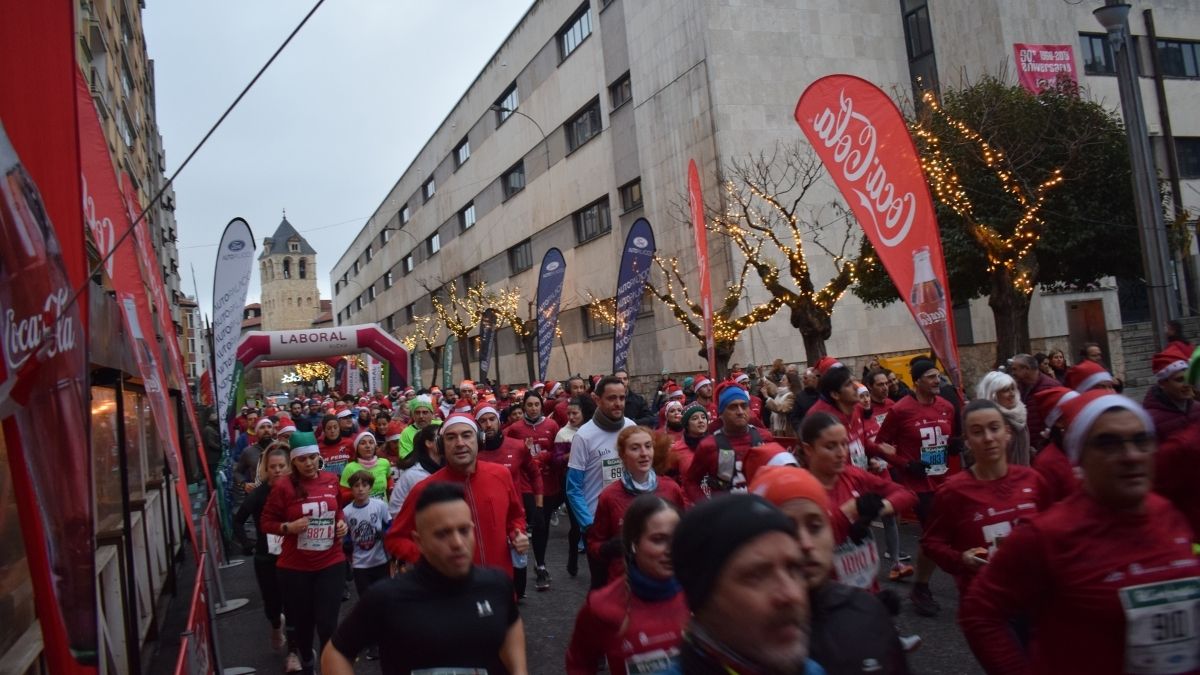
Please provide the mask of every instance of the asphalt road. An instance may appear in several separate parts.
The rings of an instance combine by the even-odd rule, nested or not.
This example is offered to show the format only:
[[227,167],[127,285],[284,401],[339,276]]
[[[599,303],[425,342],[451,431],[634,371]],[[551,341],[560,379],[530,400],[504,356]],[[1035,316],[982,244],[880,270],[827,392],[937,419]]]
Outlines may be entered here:
[[[588,587],[587,563],[581,558],[579,576],[572,578],[566,573],[568,521],[564,516],[558,526],[551,529],[547,565],[553,580],[551,590],[539,593],[534,589],[531,577],[527,597],[521,608],[527,636],[527,653],[531,673],[548,675],[564,672],[565,653],[577,611],[584,601]],[[909,659],[912,672],[923,674],[968,675],[982,672],[966,645],[954,621],[957,609],[957,592],[949,576],[939,571],[931,584],[935,596],[942,605],[940,617],[928,618],[916,616],[906,599],[897,623],[902,634],[921,635],[922,645]],[[221,572],[227,598],[249,598],[249,605],[218,618],[218,629],[224,668],[241,666],[254,668],[260,673],[282,672],[283,655],[269,649],[267,625],[254,579],[251,560],[247,558],[245,564]],[[149,673],[172,673],[182,622],[190,592],[180,592],[169,608],[158,647],[150,660]],[[901,525],[903,552],[914,553],[917,530],[915,526]],[[377,662],[359,658],[355,672],[373,675],[380,672]],[[906,598],[911,583],[891,583],[885,578],[880,581]],[[194,568],[190,560],[180,570],[180,580],[194,578]],[[343,616],[353,606],[352,599],[342,604]],[[882,530],[875,530],[882,551]]]

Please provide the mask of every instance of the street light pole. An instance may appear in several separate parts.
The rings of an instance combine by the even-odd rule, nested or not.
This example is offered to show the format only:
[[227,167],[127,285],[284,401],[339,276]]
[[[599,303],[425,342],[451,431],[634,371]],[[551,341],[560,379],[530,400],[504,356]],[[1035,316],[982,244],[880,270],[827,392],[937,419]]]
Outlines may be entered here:
[[1116,61],[1122,111],[1128,138],[1140,245],[1142,250],[1144,272],[1149,295],[1151,318],[1155,349],[1165,346],[1165,321],[1179,315],[1177,303],[1166,278],[1168,263],[1171,259],[1166,240],[1166,232],[1161,210],[1154,163],[1152,157],[1137,74],[1133,39],[1130,33],[1128,17],[1131,6],[1114,0],[1106,0],[1105,6],[1094,11],[1094,16],[1105,29]]

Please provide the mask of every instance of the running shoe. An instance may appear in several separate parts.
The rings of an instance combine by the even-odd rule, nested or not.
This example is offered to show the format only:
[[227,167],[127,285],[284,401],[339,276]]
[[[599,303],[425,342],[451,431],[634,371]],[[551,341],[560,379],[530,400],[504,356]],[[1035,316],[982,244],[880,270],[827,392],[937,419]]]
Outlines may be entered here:
[[549,590],[551,585],[551,578],[547,569],[543,566],[536,567],[536,576],[535,587],[539,592]]
[[893,566],[889,572],[889,579],[894,582],[901,581],[901,580],[914,574],[914,568],[910,565],[902,563],[898,563]]
[[285,660],[285,673],[301,672],[302,667],[298,653],[295,651],[290,651]]
[[553,527],[557,527],[559,524],[559,510],[554,510],[551,515],[550,524]]
[[922,638],[918,635],[911,635],[909,636],[900,636],[899,639],[902,646],[902,650],[906,653],[911,653],[917,650],[922,645]]
[[286,640],[284,630],[282,626],[278,628],[273,628],[271,631],[271,648],[276,651],[281,649],[286,645]]
[[927,584],[916,584],[910,594],[910,599],[917,614],[922,616],[929,617],[937,616],[941,609],[940,605],[933,597]]
[[[902,563],[906,563],[911,561],[911,555],[901,552],[899,556],[898,561]],[[883,558],[890,561],[891,560],[891,556],[889,552],[883,552]]]

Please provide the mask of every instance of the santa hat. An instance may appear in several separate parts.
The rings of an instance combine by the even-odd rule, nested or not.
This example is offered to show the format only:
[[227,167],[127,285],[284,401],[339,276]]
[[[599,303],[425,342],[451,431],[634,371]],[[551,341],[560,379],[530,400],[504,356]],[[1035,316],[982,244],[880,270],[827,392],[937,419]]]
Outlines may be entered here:
[[1079,393],[1065,387],[1055,386],[1036,391],[1033,396],[1035,407],[1044,413],[1043,419],[1045,427],[1044,433],[1048,435],[1049,431],[1062,416],[1064,404],[1073,399],[1078,397]]
[[294,459],[311,454],[319,454],[319,447],[313,432],[297,432],[292,434],[289,439],[290,459]]
[[667,398],[671,400],[678,399],[682,400],[684,397],[684,393],[681,387],[675,384],[671,384],[666,387],[666,392]]
[[369,399],[365,397],[360,397],[356,403],[360,406],[365,406],[369,404]]
[[271,419],[267,417],[262,417],[258,419],[255,425],[254,430],[256,433],[261,427],[265,425],[269,425],[273,424]]
[[1073,465],[1078,465],[1085,439],[1099,417],[1106,412],[1115,409],[1125,410],[1134,413],[1142,422],[1148,432],[1153,434],[1154,428],[1153,421],[1140,404],[1127,397],[1107,391],[1098,390],[1083,393],[1062,405],[1066,431],[1064,438],[1064,450]]
[[438,431],[439,435],[444,434],[449,427],[460,424],[467,425],[477,432],[480,430],[476,421],[470,414],[469,408],[465,413],[456,412],[450,415],[440,427]]
[[354,411],[344,407],[339,409],[335,416],[339,419],[353,418],[355,414]]
[[475,387],[475,382],[468,379],[464,379],[459,385],[460,390],[465,387],[469,386],[474,389]]
[[835,358],[828,356],[822,356],[817,362],[815,367],[819,375],[824,375],[829,370],[836,367],[843,367],[843,364]]
[[296,432],[297,428],[290,418],[284,417],[280,417],[279,426],[276,431],[277,437]]
[[1161,382],[1188,368],[1191,354],[1177,347],[1177,343],[1173,343],[1167,348],[1153,356],[1151,362],[1153,372],[1157,381]]
[[735,371],[732,375],[732,381],[739,384],[743,382],[749,382],[750,377],[746,372],[740,371]]
[[563,390],[561,382],[550,380],[547,384],[546,391],[548,396],[553,397]]
[[355,454],[357,454],[357,447],[359,442],[363,439],[368,437],[374,440],[374,434],[369,431],[362,431],[354,437],[354,440],[352,446],[354,449]]
[[268,406],[264,411],[264,416],[268,417],[276,415],[278,412],[278,408],[274,406]]
[[759,471],[768,467],[788,466],[799,467],[799,463],[793,455],[776,442],[765,442],[750,449],[744,458],[742,470],[747,482],[753,482]]
[[484,415],[490,413],[499,416],[499,413],[496,407],[487,402],[482,402],[474,408],[473,413],[474,418],[477,422]]
[[385,434],[385,441],[396,441],[400,440],[404,429],[404,425],[397,421],[390,421],[386,427]]
[[1093,361],[1085,360],[1068,369],[1066,375],[1066,386],[1080,393],[1084,393],[1101,384],[1114,382],[1114,378],[1104,367]]
[[696,375],[693,383],[694,387],[694,390],[698,390],[702,387],[706,385],[711,385],[712,381],[704,374]]
[[677,400],[669,400],[664,407],[665,411],[668,413],[675,409],[682,411],[683,409],[683,405],[681,401]]
[[419,395],[408,402],[408,408],[410,413],[414,412],[418,409],[423,408],[433,411],[433,406],[432,399],[426,395]]
[[540,389],[544,389],[545,384],[539,381],[535,381],[531,386],[531,390],[536,391]]

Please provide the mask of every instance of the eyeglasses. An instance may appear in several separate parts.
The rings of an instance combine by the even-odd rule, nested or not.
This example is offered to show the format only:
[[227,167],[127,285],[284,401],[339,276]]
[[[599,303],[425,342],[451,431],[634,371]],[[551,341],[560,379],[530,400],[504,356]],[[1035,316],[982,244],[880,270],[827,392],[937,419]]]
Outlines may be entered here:
[[1150,454],[1156,450],[1156,438],[1152,433],[1142,432],[1128,437],[1109,434],[1103,434],[1088,442],[1087,446],[1098,450],[1107,457],[1111,458],[1125,452],[1127,448],[1131,447],[1139,454]]

